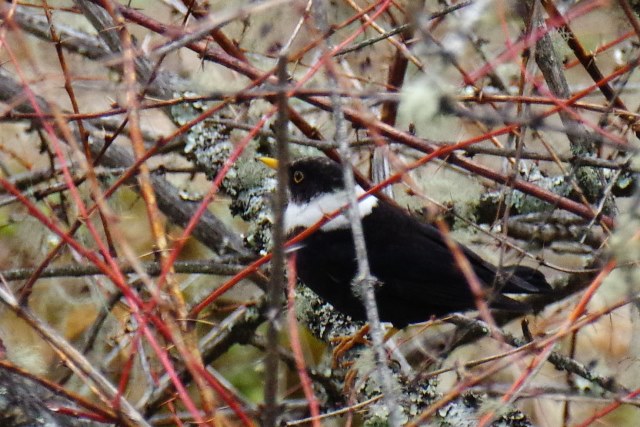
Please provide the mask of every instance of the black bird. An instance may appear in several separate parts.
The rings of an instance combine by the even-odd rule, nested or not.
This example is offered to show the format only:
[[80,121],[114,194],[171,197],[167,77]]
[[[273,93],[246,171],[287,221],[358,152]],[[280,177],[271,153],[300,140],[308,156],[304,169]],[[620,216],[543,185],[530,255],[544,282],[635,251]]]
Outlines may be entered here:
[[[427,320],[432,317],[476,308],[474,297],[465,278],[458,268],[450,251],[438,229],[432,225],[420,222],[401,210],[373,196],[369,196],[358,202],[371,272],[381,283],[376,289],[376,298],[381,321],[391,323],[397,328]],[[350,316],[355,320],[367,320],[363,303],[352,291],[352,282],[357,271],[356,256],[349,222],[345,214],[336,217],[302,242],[296,252],[297,273],[302,282],[341,312]],[[293,161],[288,168],[289,201],[285,213],[285,227],[289,236],[317,222],[325,216],[348,204],[340,165],[326,158],[310,157]],[[526,312],[531,309],[526,304],[507,297],[502,293],[538,293],[552,290],[543,274],[529,267],[517,266],[503,268],[501,279],[497,278],[497,269],[467,248],[460,246],[482,284],[488,288],[487,301],[492,308],[516,312]],[[263,157],[262,162],[273,168],[277,168],[277,160]],[[365,191],[358,185],[356,192],[360,196]]]

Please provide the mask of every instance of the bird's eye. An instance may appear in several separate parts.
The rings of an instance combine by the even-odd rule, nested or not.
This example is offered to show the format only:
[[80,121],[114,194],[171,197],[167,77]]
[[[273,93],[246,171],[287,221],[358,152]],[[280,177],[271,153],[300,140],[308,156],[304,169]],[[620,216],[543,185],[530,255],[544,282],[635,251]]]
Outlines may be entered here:
[[304,175],[303,172],[299,171],[295,171],[293,175],[293,179],[294,183],[298,184],[299,183],[304,179]]

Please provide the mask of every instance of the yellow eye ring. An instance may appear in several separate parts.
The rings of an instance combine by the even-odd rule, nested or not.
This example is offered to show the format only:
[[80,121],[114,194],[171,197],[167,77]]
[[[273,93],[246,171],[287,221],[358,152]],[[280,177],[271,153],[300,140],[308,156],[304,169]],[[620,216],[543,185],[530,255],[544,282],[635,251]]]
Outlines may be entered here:
[[293,179],[294,183],[298,184],[299,183],[304,179],[304,175],[303,172],[299,171],[295,171],[293,175]]

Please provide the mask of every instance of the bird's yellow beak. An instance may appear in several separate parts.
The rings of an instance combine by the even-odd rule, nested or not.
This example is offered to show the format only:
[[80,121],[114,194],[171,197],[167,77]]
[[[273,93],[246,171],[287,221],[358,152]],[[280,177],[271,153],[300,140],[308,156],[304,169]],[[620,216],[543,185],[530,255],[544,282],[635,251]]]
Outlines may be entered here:
[[272,169],[276,170],[278,169],[278,165],[279,163],[277,159],[268,157],[261,157],[257,159],[259,160],[267,166]]

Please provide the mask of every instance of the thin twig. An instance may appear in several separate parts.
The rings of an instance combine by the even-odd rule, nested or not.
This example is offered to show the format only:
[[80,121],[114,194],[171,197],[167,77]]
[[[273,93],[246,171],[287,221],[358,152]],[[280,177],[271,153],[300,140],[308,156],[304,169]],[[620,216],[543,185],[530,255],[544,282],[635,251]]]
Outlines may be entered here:
[[279,414],[278,402],[279,360],[278,349],[279,333],[281,329],[282,310],[284,301],[285,253],[284,244],[286,240],[284,225],[284,213],[287,202],[288,172],[289,159],[288,148],[288,134],[287,130],[288,122],[288,101],[286,91],[288,58],[284,55],[279,58],[278,69],[278,75],[280,82],[280,92],[278,98],[278,115],[275,127],[276,137],[276,149],[278,161],[277,184],[273,209],[273,252],[271,278],[268,293],[268,302],[269,306],[267,314],[268,323],[267,338],[267,355],[265,361],[265,383],[264,390],[265,396],[264,425],[269,427],[277,425]]

